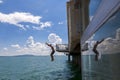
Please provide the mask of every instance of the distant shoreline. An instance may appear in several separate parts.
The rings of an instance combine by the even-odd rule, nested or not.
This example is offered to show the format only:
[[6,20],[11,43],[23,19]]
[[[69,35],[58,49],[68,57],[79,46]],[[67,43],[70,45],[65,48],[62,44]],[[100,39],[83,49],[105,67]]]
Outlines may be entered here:
[[[48,55],[16,55],[14,56],[0,56],[1,57],[37,57],[46,56],[50,56]],[[66,56],[64,55],[54,55],[57,56]]]

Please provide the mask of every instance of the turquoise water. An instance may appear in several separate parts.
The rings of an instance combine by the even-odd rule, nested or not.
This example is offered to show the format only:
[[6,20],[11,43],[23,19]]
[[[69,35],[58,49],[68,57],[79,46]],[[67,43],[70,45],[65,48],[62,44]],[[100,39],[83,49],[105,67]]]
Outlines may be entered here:
[[120,80],[120,53],[115,53],[117,54],[102,54],[101,59],[99,61],[95,61],[95,56],[93,55],[82,56],[82,62],[83,60],[82,67],[83,67],[82,72],[83,80]]
[[67,62],[67,57],[65,56],[55,56],[55,61],[51,62],[49,56],[37,56],[25,57],[21,56],[23,57],[0,57],[0,80],[80,80],[81,76],[80,78],[80,73],[78,69],[73,65]]

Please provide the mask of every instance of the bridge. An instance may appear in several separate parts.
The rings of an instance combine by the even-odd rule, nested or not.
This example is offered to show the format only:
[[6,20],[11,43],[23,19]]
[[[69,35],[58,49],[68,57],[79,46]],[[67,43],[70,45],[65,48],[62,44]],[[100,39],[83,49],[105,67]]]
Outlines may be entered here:
[[68,59],[70,60],[70,56],[72,56],[72,61],[76,63],[80,63],[77,61],[80,61],[81,52],[80,49],[81,51],[80,44],[81,36],[86,28],[89,22],[89,2],[91,1],[87,0],[69,0],[66,5],[67,9],[67,17],[68,33],[68,45],[66,44],[57,44],[56,47],[56,51],[61,52],[66,52],[70,55],[68,55]]
[[[90,60],[90,56],[89,58],[84,57],[84,59],[83,58],[82,56],[82,61],[81,61],[81,55],[83,54],[82,51],[89,50],[89,48],[90,44],[86,43],[87,40],[91,38],[92,34],[93,35],[102,28],[106,26],[103,26],[103,25],[111,20],[115,19],[117,19],[115,24],[115,22],[115,20],[111,22],[114,23],[114,25],[110,23],[108,23],[112,25],[112,27],[115,27],[120,27],[119,24],[119,19],[120,15],[118,15],[118,13],[120,14],[120,0],[101,0],[100,4],[99,4],[95,13],[92,20],[90,22],[89,19],[89,4],[90,0],[69,0],[67,3],[67,15],[68,33],[68,44],[57,44],[56,47],[56,51],[61,52],[67,52],[68,54],[68,59],[70,62],[70,56],[72,56],[72,62],[79,65],[80,70],[81,69],[81,62],[82,62],[82,65],[86,65],[85,66],[85,72],[88,67],[88,71],[86,71],[91,73],[92,70],[95,70],[95,72],[101,70],[102,70],[102,68],[98,69],[98,70],[93,68],[89,66],[89,65],[85,63],[86,62],[92,60],[92,57]],[[113,66],[113,67],[117,67],[113,64],[117,63],[118,65],[119,59],[114,61],[111,56],[108,60],[109,61],[111,61],[111,63],[109,62],[111,64],[112,62]],[[104,59],[102,63],[102,61],[101,60],[100,64],[96,64],[92,63],[94,65],[98,66],[103,63],[104,64]],[[116,70],[113,70],[111,75],[108,76],[113,76],[112,74],[116,73]],[[107,29],[111,28],[111,26],[109,26],[109,28],[105,28],[105,30],[101,32],[106,32],[107,30]],[[101,37],[100,41],[104,36],[105,38],[104,34],[103,36],[98,35],[97,33],[98,38],[99,36]],[[112,77],[116,80],[118,78]],[[118,18],[116,18],[114,17],[118,16]],[[83,60],[86,61],[84,62],[83,62]],[[115,25],[117,24],[118,24],[117,26]],[[105,59],[106,60],[108,59],[107,58]],[[88,80],[90,80],[89,79],[85,79]],[[109,52],[112,50],[108,51]],[[114,58],[116,58],[115,56]],[[91,79],[93,78],[89,78]],[[116,13],[116,16],[115,15]],[[89,52],[88,53],[89,55]],[[90,68],[92,69],[89,69]],[[111,68],[110,69],[111,71]],[[83,69],[82,70],[83,72]]]

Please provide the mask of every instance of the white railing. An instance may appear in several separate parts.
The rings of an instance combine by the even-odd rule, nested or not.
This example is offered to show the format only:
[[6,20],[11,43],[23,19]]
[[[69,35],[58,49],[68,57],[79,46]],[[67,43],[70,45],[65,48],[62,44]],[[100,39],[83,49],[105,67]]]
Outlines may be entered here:
[[69,52],[68,48],[68,44],[56,44],[56,51],[61,52]]

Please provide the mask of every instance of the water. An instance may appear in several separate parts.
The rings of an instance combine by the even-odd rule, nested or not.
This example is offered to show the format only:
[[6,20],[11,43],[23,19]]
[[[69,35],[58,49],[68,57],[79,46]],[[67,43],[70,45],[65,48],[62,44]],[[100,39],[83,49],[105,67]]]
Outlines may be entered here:
[[34,56],[26,57],[28,56],[24,57],[23,56],[21,57],[0,57],[0,80],[79,80],[81,79],[79,70],[78,69],[78,68],[70,63],[67,62],[67,57],[63,56],[55,56],[55,61],[51,62],[49,56]]
[[120,80],[120,53],[116,54],[118,53],[114,54],[102,54],[101,59],[99,61],[95,61],[95,55],[86,55],[82,56],[82,58],[83,64],[82,62],[83,67],[82,72],[83,80]]

